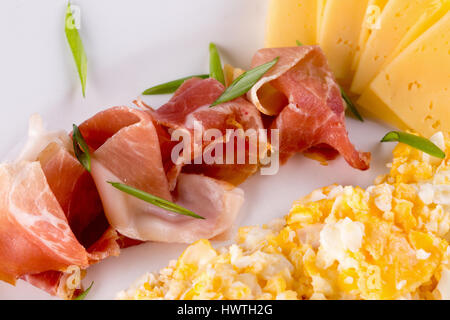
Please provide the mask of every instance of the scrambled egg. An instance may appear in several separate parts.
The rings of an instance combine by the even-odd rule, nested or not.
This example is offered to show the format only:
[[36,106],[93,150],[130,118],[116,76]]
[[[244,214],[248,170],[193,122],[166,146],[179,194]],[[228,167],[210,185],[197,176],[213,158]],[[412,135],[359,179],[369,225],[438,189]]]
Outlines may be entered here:
[[447,153],[446,159],[437,159],[401,143],[396,146],[390,173],[376,179],[375,184],[364,190],[358,187],[332,185],[318,190],[295,202],[286,218],[276,220],[267,225],[240,228],[235,244],[215,250],[207,240],[200,240],[189,246],[180,257],[158,273],[147,273],[129,289],[119,293],[118,298],[123,299],[450,299],[450,276],[448,235],[450,224],[450,139],[438,132],[430,139]]

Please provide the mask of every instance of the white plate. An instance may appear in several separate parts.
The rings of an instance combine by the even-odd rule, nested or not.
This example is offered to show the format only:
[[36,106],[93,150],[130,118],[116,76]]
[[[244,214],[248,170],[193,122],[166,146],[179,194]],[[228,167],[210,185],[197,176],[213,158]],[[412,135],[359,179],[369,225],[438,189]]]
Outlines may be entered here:
[[[17,0],[0,2],[0,29],[2,33],[0,88],[2,106],[0,110],[1,127],[0,142],[0,157],[10,160],[25,140],[29,115],[37,112],[42,114],[49,129],[70,129],[73,123],[79,123],[101,110],[116,105],[131,105],[131,101],[144,89],[155,84],[192,74],[208,72],[208,44],[211,40],[217,44],[224,62],[247,69],[255,51],[263,46],[267,0],[208,0],[134,1],[80,0],[72,2],[81,8],[81,32],[88,59],[88,70],[86,98],[82,98],[78,77],[65,37],[63,28],[66,2],[59,0],[32,1]],[[361,172],[349,167],[341,157],[325,166],[299,155],[294,157],[273,176],[255,175],[242,185],[246,195],[246,201],[236,225],[262,224],[287,213],[293,201],[319,187],[335,183],[368,187],[376,176],[387,171],[385,165],[391,158],[392,144],[380,145],[379,140],[390,128],[368,120],[363,123],[348,118],[347,125],[351,140],[359,149],[372,152],[371,170]],[[84,284],[95,282],[88,299],[112,299],[118,291],[126,288],[138,277],[148,271],[155,271],[167,265],[168,261],[177,257],[186,246],[156,243],[146,243],[123,251],[118,258],[110,258],[89,268]],[[18,281],[16,288],[0,281],[0,299],[49,299],[50,295],[22,281]],[[145,97],[146,102],[156,107],[168,100],[169,96]]]

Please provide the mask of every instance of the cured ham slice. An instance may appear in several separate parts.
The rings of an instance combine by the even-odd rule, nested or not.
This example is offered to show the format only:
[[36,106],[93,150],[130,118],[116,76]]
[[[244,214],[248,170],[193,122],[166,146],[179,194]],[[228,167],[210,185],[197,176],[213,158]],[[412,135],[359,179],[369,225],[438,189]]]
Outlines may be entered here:
[[[104,214],[102,204],[93,179],[68,149],[70,145],[53,142],[39,153],[38,157],[50,188],[61,206],[68,221],[70,228],[81,245],[86,248],[89,264],[95,263],[110,256],[118,256],[120,252],[120,237],[115,230],[111,228]],[[51,270],[35,274],[28,274],[22,277],[26,281],[52,294],[69,300],[79,286],[78,283],[68,287],[66,281],[72,274]]]
[[[214,129],[221,133],[223,139],[207,141],[203,140],[196,144],[202,146],[196,150],[205,150],[209,144],[221,144],[220,148],[225,159],[227,151],[227,143],[231,149],[233,144],[237,146],[238,140],[242,138],[237,135],[233,136],[233,141],[226,138],[226,129],[241,129],[245,131],[249,129],[257,130],[263,128],[261,117],[259,112],[253,105],[243,98],[238,98],[211,108],[210,106],[223,92],[225,88],[221,83],[214,79],[205,79],[193,78],[184,82],[176,92],[170,101],[156,110],[150,112],[158,124],[171,129],[182,129],[191,132],[192,156],[181,164],[181,166],[202,155],[196,152],[194,133],[195,124],[199,123],[199,130],[205,131],[209,129]],[[245,163],[237,164],[234,160],[233,164],[219,163],[210,163],[188,164],[183,168],[184,172],[189,172],[202,174],[238,185],[251,175],[256,172],[258,165],[249,161],[250,143],[249,139],[243,138],[245,150],[241,150],[247,159]]]
[[[106,169],[114,173],[118,180],[159,197],[172,201],[168,183],[163,166],[158,136],[151,116],[146,112],[126,107],[114,107],[101,112],[81,124],[79,128],[87,143],[94,151],[92,155],[92,163],[99,163]],[[97,187],[107,181],[98,181],[93,169],[92,174]],[[103,206],[107,202],[102,198]]]
[[254,56],[252,62],[252,68],[279,57],[279,62],[263,76],[248,93],[248,97],[259,110],[266,115],[275,117],[271,125],[272,129],[279,129],[280,139],[280,162],[283,163],[295,153],[325,147],[324,155],[334,155],[325,149],[333,148],[338,151],[352,167],[363,170],[369,169],[370,154],[358,152],[349,140],[345,126],[344,103],[341,97],[340,90],[328,66],[325,56],[318,46],[303,46],[299,47],[261,49]]
[[[49,293],[49,294],[58,296],[64,299],[71,299],[76,296],[81,287],[82,271],[78,266],[73,266],[72,270],[68,270],[67,272],[52,270],[34,274],[26,274],[20,278],[39,288]],[[96,263],[110,256],[118,256],[122,247],[118,233],[112,228],[108,228],[105,232],[87,251],[88,255],[89,265]]]
[[[78,240],[85,248],[89,248],[93,243],[101,237],[103,233],[109,226],[104,216],[101,202],[95,184],[90,175],[82,166],[78,161],[73,154],[72,146],[72,142],[67,132],[61,131],[55,132],[44,130],[41,117],[38,115],[33,115],[30,119],[28,140],[18,159],[20,160],[39,161],[48,184],[60,205],[68,221],[70,227]],[[96,226],[89,226],[94,223]]]
[[[210,238],[222,233],[230,228],[243,201],[243,192],[229,183],[198,175],[180,174],[177,179],[176,189],[171,193],[163,163],[163,159],[160,149],[158,131],[155,127],[150,113],[126,107],[115,107],[99,113],[79,126],[79,128],[87,143],[92,149],[91,158],[91,173],[99,192],[108,221],[121,234],[133,239],[169,242],[190,242],[202,238]],[[122,182],[151,194],[179,204],[206,218],[203,220],[168,212],[120,191],[111,186],[107,181]]]
[[0,246],[0,279],[14,284],[16,279],[25,274],[37,273],[49,270],[64,270],[73,265],[84,267],[88,266],[88,255],[85,249],[77,240],[71,229],[60,205],[49,187],[39,162],[32,162],[23,161],[13,164],[1,164],[0,169]]
[[[39,160],[45,177],[50,188],[61,207],[68,221],[69,226],[78,241],[86,250],[89,263],[90,265],[110,256],[119,256],[120,247],[124,245],[123,236],[119,235],[109,224],[103,212],[101,201],[92,178],[88,172],[84,169],[72,153],[72,147],[69,135],[63,131],[49,132],[43,128],[41,118],[36,115],[31,117],[30,122],[29,139],[20,157],[32,160]],[[66,281],[74,276],[69,272],[53,270],[43,272],[23,275],[21,278],[53,295],[57,295],[66,299],[70,299],[79,287],[79,282],[68,286]]]
[[[108,199],[105,209],[111,222],[121,233],[133,238],[150,241],[159,241],[173,243],[189,243],[204,238],[212,238],[225,232],[230,228],[238,213],[244,199],[242,190],[226,182],[200,175],[183,173],[179,175],[175,193],[179,195],[174,201],[204,217],[203,220],[177,214],[159,208],[117,190],[105,182],[99,183],[99,190],[103,199]],[[116,177],[97,162],[93,162],[93,174],[95,179],[101,181],[109,180],[118,181]]]
[[103,212],[103,207],[93,179],[71,152],[64,147],[55,143],[51,143],[42,151],[38,157],[45,175],[48,183],[56,198],[60,204],[68,220],[69,225],[80,243],[87,249],[96,242],[103,234],[109,226]]
[[71,299],[72,295],[75,290],[69,290],[66,285],[66,281],[71,275],[60,271],[47,271],[42,273],[26,275],[20,277],[29,283],[34,286],[49,293],[50,295],[57,296],[64,299]]
[[[82,270],[77,266],[72,266],[72,268],[66,272],[58,271],[47,271],[35,274],[26,274],[20,278],[39,288],[47,292],[52,295],[58,296],[64,299],[71,299],[79,293],[81,292],[81,288]],[[119,236],[113,228],[108,228],[100,239],[99,239],[87,250],[88,254],[89,264],[93,264],[110,256],[118,256],[120,252],[119,246],[120,248]]]

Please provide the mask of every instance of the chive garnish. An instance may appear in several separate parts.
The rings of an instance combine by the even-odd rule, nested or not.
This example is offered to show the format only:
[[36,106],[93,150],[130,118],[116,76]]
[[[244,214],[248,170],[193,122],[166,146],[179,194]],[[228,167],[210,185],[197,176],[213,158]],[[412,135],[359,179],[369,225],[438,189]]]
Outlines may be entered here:
[[89,172],[91,171],[91,165],[89,148],[84,138],[79,130],[79,129],[74,123],[73,125],[73,139],[72,137],[74,151],[77,158],[84,168]]
[[230,86],[226,89],[218,99],[212,103],[210,107],[213,107],[221,103],[227,102],[239,97],[247,92],[258,80],[271,68],[277,63],[279,57],[277,57],[271,61],[254,68],[245,72],[233,81]]
[[85,97],[86,78],[87,72],[87,59],[86,55],[79,32],[75,26],[74,19],[72,15],[71,6],[69,2],[67,7],[65,21],[65,34],[73,56],[76,65],[82,88],[83,97]]
[[298,46],[302,46],[303,44],[298,40],[296,40],[297,47]]
[[114,187],[121,191],[152,204],[166,210],[183,215],[190,216],[194,218],[201,219],[205,219],[204,217],[200,216],[189,210],[174,203],[148,193],[143,191],[121,183],[106,181]]
[[343,98],[347,105],[350,111],[354,114],[356,118],[362,122],[364,122],[364,120],[351,100],[342,88],[342,86],[340,89],[342,98]]
[[208,78],[210,76],[207,74],[202,74],[198,75],[195,75],[189,76],[168,82],[158,85],[157,85],[145,90],[142,94],[144,95],[148,95],[167,94],[174,93],[183,83],[185,81],[192,78],[196,77],[204,79]]
[[422,151],[428,154],[441,159],[445,158],[445,153],[441,149],[428,139],[415,135],[403,132],[395,131],[391,131],[382,138],[381,142],[388,142],[397,141],[408,145],[412,147]]
[[87,295],[91,289],[94,283],[95,282],[91,282],[90,286],[88,288],[75,298],[72,300],[84,300]]
[[210,43],[209,48],[210,58],[209,62],[210,72],[210,78],[214,78],[215,79],[224,85],[225,85],[225,80],[222,66],[220,56],[217,49],[216,45],[214,43]]

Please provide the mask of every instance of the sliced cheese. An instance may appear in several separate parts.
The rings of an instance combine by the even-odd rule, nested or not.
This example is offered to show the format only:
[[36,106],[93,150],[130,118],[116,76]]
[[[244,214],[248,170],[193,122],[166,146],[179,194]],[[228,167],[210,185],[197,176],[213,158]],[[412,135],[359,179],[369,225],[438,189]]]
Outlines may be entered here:
[[404,126],[414,130],[425,136],[430,136],[438,131],[450,132],[450,11],[432,26],[409,46],[381,71],[364,92],[357,103],[371,113],[384,120],[400,127]]
[[[400,52],[397,48],[400,44],[403,48],[405,43],[410,43],[413,38],[418,35],[418,31],[424,31],[424,26],[430,23],[430,17],[435,16],[436,8],[440,8],[447,0],[389,0],[380,16],[379,25],[379,29],[372,30],[370,37],[368,39],[359,59],[358,65],[352,83],[351,89],[354,93],[361,94],[365,88],[374,78],[386,63],[390,61]],[[417,31],[411,31],[413,27]],[[403,40],[406,36],[407,40]]]
[[353,58],[358,45],[359,37],[366,11],[368,0],[327,0],[325,5],[320,32],[320,36],[318,42],[326,55],[331,69],[338,80],[341,84],[349,84],[352,76],[352,68]]
[[[450,0],[441,1],[437,0],[431,3],[428,9],[422,15],[412,28],[408,31],[390,57],[391,60],[396,56],[405,48],[416,39],[424,32],[440,19],[449,11],[450,7]],[[389,58],[386,62],[386,64],[390,62]]]
[[266,47],[296,46],[296,39],[304,44],[309,45],[316,44],[316,38],[317,0],[271,0],[269,5],[265,43]]
[[358,45],[353,59],[352,66],[352,70],[355,70],[359,62],[360,57],[361,53],[364,49],[367,41],[373,30],[380,29],[380,19],[381,13],[385,6],[388,0],[369,0],[362,26],[358,42]]

